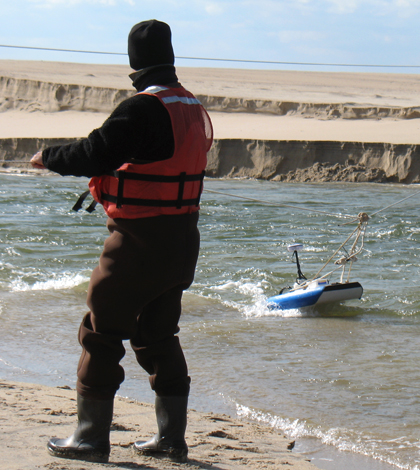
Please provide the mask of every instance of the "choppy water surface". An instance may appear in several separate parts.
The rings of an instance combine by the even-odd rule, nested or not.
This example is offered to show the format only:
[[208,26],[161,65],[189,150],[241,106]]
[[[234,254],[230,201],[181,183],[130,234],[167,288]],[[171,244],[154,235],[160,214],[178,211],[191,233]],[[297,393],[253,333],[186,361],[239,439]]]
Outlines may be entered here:
[[[233,198],[228,196],[206,192],[203,197],[200,221],[202,244],[195,283],[185,296],[180,336],[189,363],[192,380],[191,407],[253,418],[280,429],[298,440],[350,452],[352,456],[366,455],[404,469],[420,469],[420,321],[419,281],[420,277],[420,204],[417,196],[377,215],[370,221],[364,250],[353,270],[352,280],[359,281],[364,287],[363,300],[350,302],[329,312],[268,311],[265,300],[295,279],[295,267],[286,248],[289,243],[305,243],[306,250],[300,254],[303,273],[313,275],[355,226],[340,226],[342,221],[330,216]],[[85,297],[90,272],[95,265],[106,235],[104,211],[73,213],[71,209],[77,195],[85,189],[86,180],[68,177],[0,175],[0,323],[2,339],[0,346],[0,374],[5,379],[53,385],[75,385],[75,369],[80,351],[76,334],[81,317],[86,312]],[[372,213],[419,190],[418,186],[330,184],[292,184],[231,180],[207,180],[206,189],[329,212],[351,214]],[[129,350],[123,361],[127,377],[120,393],[144,401],[154,401],[145,373],[137,367]]]

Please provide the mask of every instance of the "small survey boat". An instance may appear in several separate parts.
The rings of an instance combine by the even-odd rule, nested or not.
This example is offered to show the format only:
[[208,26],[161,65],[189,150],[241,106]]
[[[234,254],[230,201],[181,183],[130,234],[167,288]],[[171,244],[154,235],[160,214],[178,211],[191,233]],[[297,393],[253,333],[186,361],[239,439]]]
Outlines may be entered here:
[[[267,303],[268,308],[272,310],[275,309],[287,310],[292,309],[299,309],[335,303],[340,303],[348,300],[361,299],[363,292],[363,288],[359,282],[337,282],[331,283],[328,279],[322,278],[314,279],[308,281],[302,273],[299,262],[298,251],[303,249],[303,244],[294,244],[288,246],[288,251],[292,252],[293,256],[296,260],[298,276],[293,287],[285,288],[277,295],[268,298]],[[340,265],[345,265],[341,259]]]
[[330,284],[328,280],[322,281],[315,280],[311,282],[305,287],[298,286],[296,289],[268,298],[268,309],[280,309],[284,310],[291,309],[298,309],[311,306],[316,306],[328,303],[338,303],[354,299],[361,299],[363,292],[363,288],[359,282],[343,283],[334,283]]

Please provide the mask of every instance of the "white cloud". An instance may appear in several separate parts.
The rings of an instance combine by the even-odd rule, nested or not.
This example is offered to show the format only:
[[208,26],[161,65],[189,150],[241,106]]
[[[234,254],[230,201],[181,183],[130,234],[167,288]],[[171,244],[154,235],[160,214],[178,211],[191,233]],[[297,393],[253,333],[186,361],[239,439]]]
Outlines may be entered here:
[[[379,9],[395,10],[408,9],[416,9],[420,8],[420,0],[258,0],[245,0],[239,4],[246,6],[260,6],[261,10],[270,11],[278,11],[281,9],[286,9],[297,8],[301,10],[315,11],[313,10],[340,13],[352,13],[358,10],[365,10],[374,8]],[[232,3],[238,3],[233,1]]]
[[326,34],[320,32],[304,30],[283,30],[278,32],[269,34],[270,36],[275,37],[279,39],[281,43],[288,44],[293,44],[303,42],[312,42],[321,40],[325,38]]
[[405,18],[414,16],[419,14],[420,10],[420,0],[394,0],[392,3],[394,4],[397,11],[398,16]]
[[[395,15],[405,17],[419,13],[420,9],[420,0],[295,0],[292,2],[289,0],[282,0],[275,2],[272,0],[266,0],[264,3],[267,9],[272,9],[282,7],[295,8],[299,9],[302,13],[309,13],[314,12],[328,14],[328,13],[345,15],[360,12],[360,14],[372,14],[376,16],[380,16]],[[250,1],[254,4],[254,0]]]
[[394,3],[399,7],[409,7],[407,8],[415,7],[419,7],[420,5],[420,0],[396,0]]
[[[327,0],[327,1],[330,5],[329,11],[336,13],[342,14],[346,14],[355,12],[362,3],[364,3],[359,0]],[[370,2],[364,2],[365,4]]]
[[224,11],[223,5],[221,3],[213,2],[209,2],[205,4],[205,11],[211,15],[218,15],[223,13]]
[[115,6],[122,3],[131,5],[135,5],[135,0],[29,0],[30,3],[33,3],[41,7],[52,7],[62,5],[66,6],[83,5],[92,5],[99,4],[107,6]]

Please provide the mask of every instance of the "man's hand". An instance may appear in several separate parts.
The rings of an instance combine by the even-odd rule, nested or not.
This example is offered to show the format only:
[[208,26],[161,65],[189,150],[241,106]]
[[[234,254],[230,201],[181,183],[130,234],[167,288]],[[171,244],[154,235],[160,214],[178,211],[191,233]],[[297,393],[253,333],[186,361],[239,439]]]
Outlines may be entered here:
[[33,168],[40,169],[45,169],[47,168],[43,165],[42,156],[42,151],[38,151],[31,159],[30,162]]

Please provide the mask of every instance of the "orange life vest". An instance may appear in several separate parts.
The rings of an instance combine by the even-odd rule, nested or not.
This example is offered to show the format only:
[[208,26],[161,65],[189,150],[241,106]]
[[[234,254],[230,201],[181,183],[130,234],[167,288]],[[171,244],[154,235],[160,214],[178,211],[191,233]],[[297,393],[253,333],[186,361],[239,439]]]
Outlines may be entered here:
[[156,96],[169,112],[174,136],[174,152],[172,157],[168,159],[144,164],[131,160],[111,174],[92,178],[89,184],[90,191],[95,200],[103,205],[108,216],[112,218],[137,218],[190,213],[198,211],[207,159],[206,155],[212,143],[213,131],[209,116],[198,100],[184,88],[170,88],[159,86],[152,86],[139,93]]

